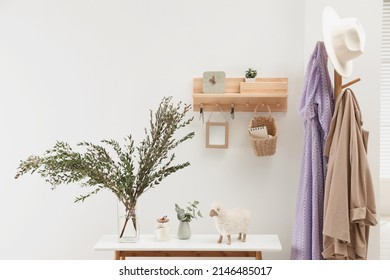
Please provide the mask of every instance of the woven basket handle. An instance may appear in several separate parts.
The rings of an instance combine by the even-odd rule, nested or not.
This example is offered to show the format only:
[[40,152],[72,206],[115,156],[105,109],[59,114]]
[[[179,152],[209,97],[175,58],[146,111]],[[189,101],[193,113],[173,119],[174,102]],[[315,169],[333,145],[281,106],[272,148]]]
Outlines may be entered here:
[[[254,112],[253,116],[255,117],[257,112],[257,107],[258,109],[259,104],[257,104],[254,110]],[[271,108],[267,105],[266,105],[268,109],[269,115],[269,117],[273,116],[271,114]],[[264,104],[261,105],[264,106]]]

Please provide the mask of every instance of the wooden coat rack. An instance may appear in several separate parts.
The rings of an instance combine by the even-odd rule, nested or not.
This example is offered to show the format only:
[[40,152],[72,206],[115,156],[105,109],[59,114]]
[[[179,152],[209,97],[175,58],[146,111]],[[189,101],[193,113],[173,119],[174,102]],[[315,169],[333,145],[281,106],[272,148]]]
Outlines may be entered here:
[[342,82],[342,77],[335,69],[334,71],[334,94],[335,98],[341,94],[343,89],[344,89],[360,81],[362,79],[358,78],[357,78],[343,85]]

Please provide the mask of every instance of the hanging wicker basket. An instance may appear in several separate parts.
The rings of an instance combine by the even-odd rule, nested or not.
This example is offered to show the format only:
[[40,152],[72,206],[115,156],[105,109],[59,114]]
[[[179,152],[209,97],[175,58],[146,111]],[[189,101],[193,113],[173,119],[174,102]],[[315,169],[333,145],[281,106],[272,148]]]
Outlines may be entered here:
[[[249,121],[248,134],[249,140],[253,150],[256,156],[269,156],[274,155],[276,150],[277,136],[277,122],[275,118],[271,114],[271,110],[269,106],[268,107],[269,116],[256,116],[257,110],[257,106],[255,107],[253,118]],[[253,130],[257,128],[261,128],[266,126],[266,130],[268,134],[268,138],[263,138],[257,137],[252,134]]]

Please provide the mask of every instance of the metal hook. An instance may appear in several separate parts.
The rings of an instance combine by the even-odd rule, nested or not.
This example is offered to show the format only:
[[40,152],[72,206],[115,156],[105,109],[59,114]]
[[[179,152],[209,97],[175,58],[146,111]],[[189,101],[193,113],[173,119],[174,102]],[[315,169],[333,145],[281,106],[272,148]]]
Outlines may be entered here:
[[203,104],[200,104],[200,110],[199,114],[200,112],[199,119],[200,120],[201,120],[204,125],[204,111]]
[[234,114],[235,112],[234,104],[231,104],[231,108],[230,113],[231,119],[234,120],[235,116]]

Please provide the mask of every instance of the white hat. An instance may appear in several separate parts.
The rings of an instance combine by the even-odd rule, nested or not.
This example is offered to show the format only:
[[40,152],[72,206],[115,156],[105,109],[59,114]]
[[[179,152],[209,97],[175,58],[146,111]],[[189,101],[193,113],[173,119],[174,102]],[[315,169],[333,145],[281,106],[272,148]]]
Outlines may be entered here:
[[352,73],[352,69],[353,65],[352,60],[362,54],[364,50],[366,38],[364,30],[358,19],[354,18],[347,18],[341,19],[331,7],[326,7],[323,12],[322,23],[323,34],[325,46],[328,55],[335,69],[342,77],[349,77]]

